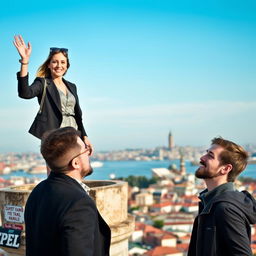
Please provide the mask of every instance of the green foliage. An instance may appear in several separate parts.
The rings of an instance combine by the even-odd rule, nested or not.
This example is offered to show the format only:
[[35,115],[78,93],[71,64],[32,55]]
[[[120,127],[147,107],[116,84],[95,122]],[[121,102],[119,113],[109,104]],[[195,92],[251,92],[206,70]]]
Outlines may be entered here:
[[129,213],[132,213],[134,211],[139,210],[140,207],[138,206],[134,207],[132,207],[129,209]]
[[156,220],[153,222],[153,226],[160,229],[164,226],[164,221],[162,220]]
[[131,175],[126,178],[117,178],[128,182],[129,185],[133,187],[135,186],[141,188],[147,188],[150,184],[154,184],[158,182],[156,181],[159,180],[155,177],[150,178],[148,179],[147,177],[143,176],[135,176]]

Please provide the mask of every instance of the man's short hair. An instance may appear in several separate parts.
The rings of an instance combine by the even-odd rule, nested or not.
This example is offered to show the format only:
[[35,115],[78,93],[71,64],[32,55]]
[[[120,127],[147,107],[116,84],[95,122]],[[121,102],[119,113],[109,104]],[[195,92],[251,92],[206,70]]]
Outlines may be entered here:
[[[77,142],[77,138],[80,137],[80,132],[75,129],[71,127],[66,127],[46,132],[43,136],[41,143],[41,153],[50,169],[55,172],[66,172],[68,165],[68,159],[64,158],[67,153],[74,149],[79,149],[80,145]],[[63,157],[65,161],[62,161]]]
[[232,169],[228,174],[228,182],[232,182],[235,181],[236,177],[245,169],[247,165],[248,155],[244,148],[239,145],[235,144],[235,143],[228,140],[226,140],[220,137],[217,137],[212,140],[212,145],[215,144],[220,146],[225,149],[221,152],[220,157],[220,161],[221,165],[230,164],[232,165]]

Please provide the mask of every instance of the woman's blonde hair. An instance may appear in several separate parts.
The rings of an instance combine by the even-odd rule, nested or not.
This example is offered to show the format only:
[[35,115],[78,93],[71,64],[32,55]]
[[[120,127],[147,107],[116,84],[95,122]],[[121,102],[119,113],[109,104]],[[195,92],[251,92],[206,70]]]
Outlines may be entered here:
[[[67,70],[70,66],[70,62],[69,61],[67,49],[61,48],[51,48],[49,55],[45,62],[38,68],[36,75],[36,77],[42,77],[51,78],[51,73],[49,68],[48,67],[49,64],[52,58],[55,54],[61,53],[66,57],[67,61]],[[65,75],[67,71],[64,74]],[[53,49],[55,50],[52,50]]]

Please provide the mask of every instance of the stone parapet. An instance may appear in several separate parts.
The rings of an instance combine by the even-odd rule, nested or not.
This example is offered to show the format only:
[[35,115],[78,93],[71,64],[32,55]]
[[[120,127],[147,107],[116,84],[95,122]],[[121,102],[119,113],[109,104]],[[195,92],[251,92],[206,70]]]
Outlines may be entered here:
[[[90,196],[94,199],[98,209],[102,216],[111,228],[111,241],[110,256],[128,256],[128,239],[134,229],[134,219],[131,215],[127,214],[127,208],[128,196],[127,183],[122,181],[84,181],[85,184],[91,188],[90,192]],[[13,222],[6,218],[6,210],[8,206],[17,206],[24,209],[27,200],[30,193],[35,186],[35,184],[26,184],[28,185],[16,186],[11,186],[6,188],[0,189],[0,200],[1,222],[1,226],[16,225],[20,228],[23,228],[20,245],[18,249],[2,247],[0,248],[6,251],[11,256],[18,256],[25,255],[25,224]]]

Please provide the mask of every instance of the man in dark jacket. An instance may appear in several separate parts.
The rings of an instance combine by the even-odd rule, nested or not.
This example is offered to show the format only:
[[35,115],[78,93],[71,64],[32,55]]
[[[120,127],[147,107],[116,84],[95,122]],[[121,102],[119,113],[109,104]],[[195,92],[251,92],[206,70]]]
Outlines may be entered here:
[[110,239],[110,229],[97,210],[94,202],[87,193],[89,188],[82,182],[83,177],[89,175],[92,171],[89,160],[89,149],[80,138],[80,134],[74,128],[68,127],[64,127],[53,131],[42,140],[41,149],[41,153],[52,171],[47,179],[43,181],[34,188],[28,199],[25,210],[26,240],[26,256],[105,256],[109,255]]
[[200,158],[200,166],[195,174],[197,178],[205,179],[207,189],[200,193],[199,213],[194,222],[191,240],[189,247],[188,256],[247,256],[252,255],[251,246],[251,231],[250,224],[256,224],[256,202],[252,196],[246,191],[238,192],[234,187],[233,183],[235,179],[246,167],[248,155],[242,147],[230,141],[219,138],[214,138],[210,147],[205,155]]

